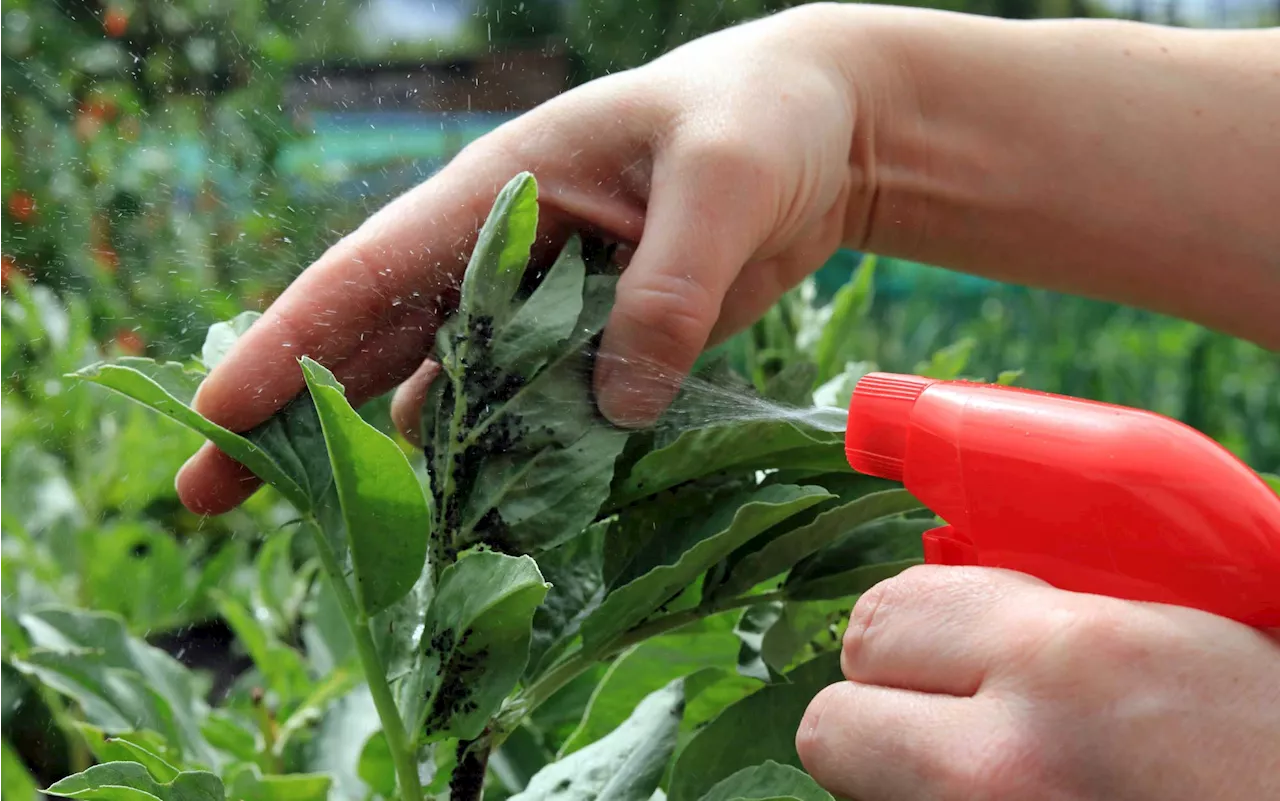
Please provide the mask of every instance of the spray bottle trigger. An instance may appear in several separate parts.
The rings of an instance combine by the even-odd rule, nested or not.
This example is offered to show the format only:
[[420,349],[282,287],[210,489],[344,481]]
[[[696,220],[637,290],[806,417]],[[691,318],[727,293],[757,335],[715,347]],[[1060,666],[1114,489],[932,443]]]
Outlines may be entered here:
[[979,564],[977,549],[969,538],[948,524],[925,532],[922,536],[925,562],[929,564],[948,566],[974,566]]

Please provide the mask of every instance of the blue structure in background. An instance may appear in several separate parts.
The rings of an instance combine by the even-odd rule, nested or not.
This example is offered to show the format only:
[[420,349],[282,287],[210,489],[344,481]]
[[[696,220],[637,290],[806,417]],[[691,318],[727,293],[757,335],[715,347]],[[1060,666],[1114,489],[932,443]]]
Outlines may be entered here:
[[[517,115],[513,113],[339,110],[307,111],[312,134],[284,148],[276,165],[281,174],[291,177],[298,195],[353,200],[368,199],[376,206],[430,177],[468,144]],[[876,276],[876,292],[888,297],[904,295],[912,291],[921,277],[944,278],[948,292],[964,295],[983,294],[1003,285],[991,281],[897,260],[881,260],[884,267]],[[860,253],[841,249],[815,276],[820,298],[828,299],[849,280],[864,256]]]

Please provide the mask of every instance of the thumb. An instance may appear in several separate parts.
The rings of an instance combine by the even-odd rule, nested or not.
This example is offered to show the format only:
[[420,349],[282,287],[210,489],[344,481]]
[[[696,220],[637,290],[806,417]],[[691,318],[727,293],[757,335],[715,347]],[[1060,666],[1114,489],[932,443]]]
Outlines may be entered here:
[[749,178],[759,167],[718,147],[715,151],[656,165],[641,241],[618,283],[616,301],[603,336],[595,371],[595,387],[600,411],[618,426],[642,426],[653,422],[667,408],[708,341],[728,289],[759,245],[764,194]]

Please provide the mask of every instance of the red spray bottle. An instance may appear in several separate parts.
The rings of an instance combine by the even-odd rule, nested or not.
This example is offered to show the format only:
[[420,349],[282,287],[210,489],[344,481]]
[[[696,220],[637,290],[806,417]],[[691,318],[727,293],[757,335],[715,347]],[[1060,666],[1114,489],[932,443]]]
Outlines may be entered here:
[[854,470],[905,483],[905,488],[947,523],[924,534],[925,561],[932,564],[1001,567],[1032,575],[1062,589],[1197,608],[1258,627],[1280,627],[1280,498],[1252,471],[1214,441],[1179,422],[1150,412],[1023,389],[873,372],[859,380],[847,415],[846,454]]

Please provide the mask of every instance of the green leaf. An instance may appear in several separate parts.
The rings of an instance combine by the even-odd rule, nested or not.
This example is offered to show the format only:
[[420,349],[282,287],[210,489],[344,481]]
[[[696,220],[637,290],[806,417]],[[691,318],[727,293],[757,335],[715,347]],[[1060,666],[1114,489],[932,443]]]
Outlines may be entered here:
[[668,446],[648,453],[636,463],[610,500],[610,507],[616,508],[683,483],[731,469],[742,471],[814,464],[825,466],[832,470],[848,469],[843,450],[843,437],[839,434],[806,430],[784,419],[721,424],[685,431]]
[[572,236],[542,282],[494,337],[492,358],[508,372],[527,376],[535,373],[556,354],[559,345],[571,335],[583,307],[583,295],[586,272],[580,239]]
[[764,640],[770,630],[781,617],[785,603],[781,601],[772,601],[754,605],[744,610],[734,630],[741,643],[738,656],[737,670],[739,674],[768,683],[776,683],[784,680],[779,671],[779,666],[772,665],[764,656]]
[[747,591],[762,581],[785,572],[805,558],[827,546],[857,527],[874,520],[924,508],[921,503],[903,488],[872,493],[837,507],[824,511],[809,523],[773,538],[756,551],[745,556],[734,566],[728,578],[715,592],[716,597],[730,597]]
[[121,621],[113,616],[65,609],[44,609],[19,616],[19,621],[33,648],[12,663],[16,668],[78,702],[87,721],[114,735],[147,728],[160,734],[168,745],[176,749],[184,762],[217,769],[222,760],[201,734],[200,723],[209,712],[195,685],[194,678],[183,666],[162,651],[128,635]]
[[270,629],[279,635],[293,628],[311,583],[310,579],[317,562],[313,561],[295,573],[292,556],[293,540],[297,528],[293,527],[274,532],[262,545],[255,560],[256,581],[252,593],[255,612],[270,619]]
[[182,611],[190,607],[195,596],[192,590],[194,555],[191,548],[185,550],[171,533],[143,521],[125,518],[116,523],[102,526],[81,544],[80,601],[86,607],[121,615],[136,630],[162,629],[188,622]]
[[1261,476],[1264,481],[1280,496],[1280,476],[1267,473],[1262,473]]
[[769,760],[798,768],[802,767],[794,747],[795,736],[807,705],[826,686],[844,680],[839,665],[839,654],[832,652],[804,664],[787,674],[788,683],[770,685],[732,705],[696,734],[680,754],[673,769],[668,791],[669,801],[697,801],[717,783],[744,768],[758,765]]
[[308,726],[321,720],[330,704],[350,692],[362,683],[363,677],[358,671],[347,667],[338,667],[330,673],[314,687],[313,691],[292,711],[280,726],[276,738],[275,753],[284,754],[292,739]]
[[394,760],[384,735],[380,732],[368,739],[360,755],[357,767],[359,778],[375,792],[385,798],[390,799],[395,797],[396,785],[397,781]]
[[380,736],[381,724],[368,687],[363,684],[328,706],[310,744],[304,766],[308,771],[323,772],[333,777],[334,796],[347,801],[367,801],[370,790],[360,775],[360,760],[371,739]]
[[[507,553],[538,553],[574,537],[593,522],[610,488],[615,462],[629,434],[612,426],[598,413],[591,396],[592,359],[589,344],[607,321],[617,280],[613,275],[589,275],[582,280],[579,304],[566,300],[569,284],[578,285],[577,276],[586,270],[574,239],[564,250],[556,266],[527,300],[519,301],[514,320],[507,324],[470,320],[460,313],[447,320],[436,337],[436,356],[445,373],[430,386],[423,419],[437,534],[443,548],[460,550],[481,543]],[[566,330],[565,321],[577,305],[582,309]],[[520,326],[521,339],[510,329]]]
[[109,762],[93,766],[82,772],[62,779],[44,791],[48,795],[94,801],[142,801],[151,797],[163,801],[223,801],[225,795],[222,782],[215,774],[201,771],[181,772],[168,782],[158,782],[143,765],[133,762]]
[[159,781],[170,781],[178,775],[179,769],[166,760],[161,754],[168,750],[161,738],[153,732],[142,731],[116,736],[107,735],[101,729],[77,720],[75,726],[99,762],[139,762]]
[[973,351],[977,344],[977,340],[970,337],[966,337],[935,352],[928,362],[923,362],[915,366],[914,372],[926,377],[944,380],[952,380],[958,378],[967,366]]
[[241,715],[226,709],[213,709],[205,720],[201,721],[201,732],[211,745],[224,752],[234,761],[253,761],[259,758],[258,749],[256,724],[245,720]]
[[1010,386],[1016,383],[1019,378],[1023,375],[1024,370],[1019,369],[1015,370],[1004,370],[999,373],[995,382],[997,385]]
[[302,509],[309,507],[296,482],[266,453],[252,442],[209,421],[190,408],[190,403],[205,374],[186,370],[181,364],[173,362],[159,363],[149,359],[126,357],[89,366],[72,375],[78,378],[104,386],[137,401],[203,435],[226,453],[275,486]]
[[740,495],[712,510],[701,520],[681,531],[673,531],[651,540],[648,546],[636,553],[620,575],[629,582],[613,590],[582,625],[584,641],[589,647],[604,643],[642,621],[665,601],[682,591],[704,571],[758,534],[792,515],[833,496],[819,487],[773,485]]
[[633,647],[615,659],[596,688],[577,728],[561,747],[560,758],[602,738],[622,722],[645,696],[660,689],[675,679],[685,677],[705,668],[734,669],[737,640],[731,633],[672,634],[648,640]]
[[535,238],[538,219],[537,184],[532,174],[524,172],[514,177],[499,193],[487,219],[480,232],[463,279],[461,305],[461,312],[466,316],[491,315],[498,321],[506,320],[509,305],[521,283]]
[[302,511],[309,511],[313,505],[311,499],[295,479],[268,451],[266,447],[212,423],[188,406],[204,374],[186,371],[179,363],[161,363],[139,358],[122,358],[110,363],[99,363],[80,370],[74,376],[112,389],[166,416],[203,435],[224,452],[247,467],[261,478],[274,486]]
[[[467,516],[475,521],[468,528],[485,531],[485,540],[519,551],[536,551],[558,545],[578,534],[591,520],[608,494],[612,477],[611,466],[627,438],[624,432],[598,428],[590,430],[568,447],[543,449],[531,458],[507,457],[490,458],[480,469],[473,498],[481,500]],[[501,515],[501,533],[496,522],[485,523],[482,516],[496,507]]]
[[318,774],[263,775],[256,765],[243,765],[231,772],[227,781],[230,797],[236,801],[323,801],[327,799],[332,781],[328,775]]
[[478,736],[522,675],[528,658],[533,614],[548,590],[533,558],[482,552],[465,557],[444,570],[426,617],[421,661],[411,678],[425,704],[412,720],[421,726],[423,715],[429,740],[450,736],[470,740]]
[[802,561],[791,571],[783,587],[789,598],[800,600],[836,599],[863,592],[875,584],[921,562],[923,554],[921,535],[938,524],[931,518],[890,518],[865,524],[847,533],[835,542]]
[[878,363],[870,361],[850,361],[844,365],[843,370],[816,388],[812,396],[812,405],[846,411],[851,404],[852,394],[858,382],[866,375],[879,369]]
[[802,601],[809,601],[841,598],[867,591],[880,582],[893,577],[913,566],[924,563],[922,559],[907,559],[898,561],[866,565],[820,578],[798,581],[786,588],[786,592],[789,598]]
[[40,801],[41,797],[34,779],[17,753],[15,753],[6,739],[0,743],[0,788],[4,801]]
[[224,594],[215,592],[213,596],[220,614],[235,635],[282,704],[292,705],[307,695],[312,690],[312,681],[300,654],[277,638],[273,633],[264,628],[262,622],[240,602]]
[[209,328],[202,350],[201,361],[206,370],[212,371],[224,359],[236,342],[261,316],[259,312],[245,311],[228,321],[216,323]]
[[791,766],[767,760],[764,764],[742,769],[718,783],[703,796],[699,801],[761,801],[786,798],[798,801],[833,801],[833,797],[806,773]]
[[362,419],[346,401],[342,387],[327,369],[303,356],[302,370],[320,419],[349,540],[357,599],[367,615],[375,615],[406,595],[421,576],[426,557],[431,525],[426,501],[411,465],[395,442]]
[[823,328],[815,349],[814,357],[819,369],[819,380],[826,382],[838,374],[853,356],[857,340],[854,335],[858,324],[867,315],[874,297],[876,262],[875,256],[866,256],[853,278],[838,291],[832,301],[830,318]]
[[797,658],[810,658],[814,651],[826,651],[840,646],[839,636],[834,636],[856,601],[856,587],[853,595],[812,602],[789,601],[751,607],[744,613],[736,631],[742,644],[739,654],[739,672],[774,683],[787,680],[783,674]]
[[643,699],[624,722],[604,738],[544,768],[533,777],[524,791],[513,797],[511,801],[539,801],[543,799],[573,799],[577,801],[647,801],[657,788],[676,745],[685,699],[684,680],[678,679]]
[[544,665],[549,665],[578,632],[583,620],[600,602],[604,596],[603,563],[604,536],[608,523],[592,525],[580,536],[538,556],[538,566],[550,588],[545,599],[534,613],[530,656],[525,679],[539,675]]

